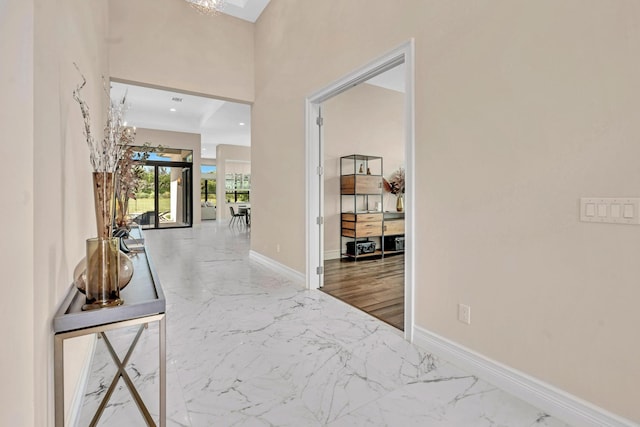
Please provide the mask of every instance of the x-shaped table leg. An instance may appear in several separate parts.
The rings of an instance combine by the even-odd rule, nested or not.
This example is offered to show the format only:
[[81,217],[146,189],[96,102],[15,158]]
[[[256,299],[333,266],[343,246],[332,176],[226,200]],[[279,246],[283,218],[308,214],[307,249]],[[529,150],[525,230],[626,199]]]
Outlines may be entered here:
[[129,389],[138,407],[149,426],[156,426],[154,421],[125,369],[136,345],[141,335],[147,324],[140,325],[140,327],[124,359],[121,362],[113,347],[104,332],[100,332],[109,352],[118,368],[113,380],[102,401],[90,424],[91,427],[96,426],[115,388],[120,377],[122,377]]

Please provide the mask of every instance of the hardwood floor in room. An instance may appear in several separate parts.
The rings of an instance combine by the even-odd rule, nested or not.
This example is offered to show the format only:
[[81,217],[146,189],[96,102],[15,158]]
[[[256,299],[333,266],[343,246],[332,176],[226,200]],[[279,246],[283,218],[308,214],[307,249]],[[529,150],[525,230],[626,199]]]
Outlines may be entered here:
[[404,255],[396,255],[383,258],[361,259],[357,261],[342,259],[331,260],[325,261],[324,285],[321,290],[390,324],[400,330],[404,330]]

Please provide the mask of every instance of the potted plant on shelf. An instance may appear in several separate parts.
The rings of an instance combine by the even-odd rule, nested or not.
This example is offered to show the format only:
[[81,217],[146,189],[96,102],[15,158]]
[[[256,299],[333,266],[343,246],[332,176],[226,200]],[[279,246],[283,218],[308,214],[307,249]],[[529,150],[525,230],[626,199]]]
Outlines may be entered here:
[[383,182],[385,190],[390,193],[397,196],[396,205],[396,209],[399,213],[404,211],[405,176],[405,169],[401,167],[390,175],[389,179],[383,178]]

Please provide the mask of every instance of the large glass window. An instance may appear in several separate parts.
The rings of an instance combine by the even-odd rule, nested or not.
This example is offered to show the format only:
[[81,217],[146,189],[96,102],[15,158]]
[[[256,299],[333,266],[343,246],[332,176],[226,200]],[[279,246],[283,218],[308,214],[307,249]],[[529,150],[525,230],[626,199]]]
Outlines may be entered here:
[[208,165],[201,165],[201,181],[200,185],[201,191],[201,202],[208,202],[216,206],[216,187],[217,181],[216,170],[216,166]]
[[231,161],[226,162],[225,185],[225,199],[227,203],[246,203],[250,202],[251,177],[250,170],[250,163],[247,162]]
[[[141,159],[142,166],[141,181],[135,194],[135,198],[128,203],[128,216],[143,228],[155,228],[188,227],[192,225],[192,150],[163,148],[157,152],[147,154],[146,159]],[[136,154],[141,158],[141,154]]]

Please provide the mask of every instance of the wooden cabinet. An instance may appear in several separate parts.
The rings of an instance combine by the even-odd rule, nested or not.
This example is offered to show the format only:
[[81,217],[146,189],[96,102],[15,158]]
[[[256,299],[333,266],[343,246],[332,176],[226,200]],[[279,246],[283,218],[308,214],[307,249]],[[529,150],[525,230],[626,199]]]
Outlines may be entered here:
[[373,214],[369,213],[358,214],[348,213],[343,213],[341,222],[342,236],[355,238],[358,237],[365,237],[382,236],[383,232],[383,217],[382,213],[377,213]]
[[341,175],[341,194],[346,195],[377,195],[381,194],[382,188],[382,176],[364,175],[350,174],[350,175]]
[[400,235],[404,234],[404,227],[405,229],[404,219],[384,219],[384,226],[383,230],[385,235]]

